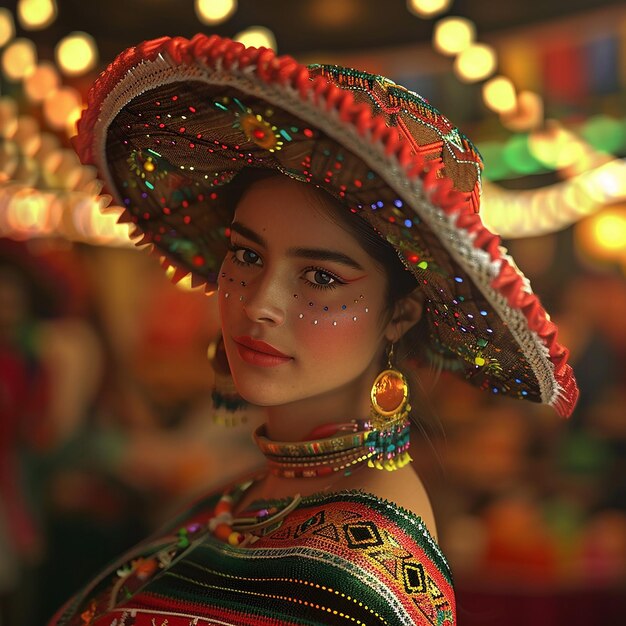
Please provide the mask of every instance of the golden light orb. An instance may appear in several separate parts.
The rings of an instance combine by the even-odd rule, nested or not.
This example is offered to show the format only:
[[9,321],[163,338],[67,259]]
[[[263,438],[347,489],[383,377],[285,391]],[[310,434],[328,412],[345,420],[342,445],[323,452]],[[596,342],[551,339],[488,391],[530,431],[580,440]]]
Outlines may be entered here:
[[22,38],[15,39],[7,46],[2,54],[2,69],[6,77],[14,81],[20,81],[35,69],[37,61],[37,53],[35,45],[30,39]]
[[15,35],[15,27],[12,12],[8,9],[0,6],[0,47],[2,47],[8,43]]
[[17,9],[17,15],[20,25],[26,30],[40,30],[45,28],[54,22],[58,14],[56,0],[18,0]]
[[583,254],[587,254],[597,259],[611,261],[626,260],[626,207],[622,205],[613,205],[579,222],[575,228],[575,234],[576,242]]
[[497,65],[497,58],[495,49],[489,45],[480,43],[476,43],[469,46],[459,53],[454,62],[454,69],[457,76],[465,82],[471,83],[486,79],[494,73]]
[[570,131],[562,127],[558,122],[550,121],[543,130],[531,132],[528,143],[530,151],[534,158],[550,169],[563,169],[585,157],[585,151],[583,143]]
[[6,208],[6,217],[9,228],[19,235],[26,236],[30,233],[48,229],[49,217],[48,203],[45,195],[37,190],[30,187],[25,187],[12,195]]
[[520,91],[517,97],[516,110],[501,114],[501,121],[504,126],[510,130],[517,132],[522,132],[531,131],[537,128],[542,124],[544,117],[544,107],[542,97],[538,94],[528,90]]
[[203,24],[214,25],[219,24],[229,19],[235,12],[237,8],[237,0],[195,0],[195,11],[198,18]]
[[48,96],[44,101],[43,106],[43,110],[46,121],[53,129],[60,130],[66,129],[69,123],[75,119],[77,109],[79,110],[82,105],[82,100],[80,95],[76,90],[68,86],[60,88]]
[[17,125],[18,109],[16,100],[8,96],[0,97],[0,137],[8,139],[12,138],[17,129]]
[[444,12],[449,9],[452,3],[452,0],[407,0],[407,9],[412,13],[420,17],[429,18]]
[[233,39],[242,43],[247,46],[259,48],[261,47],[270,48],[276,51],[277,47],[276,40],[274,34],[268,28],[261,26],[252,26],[235,35]]
[[435,48],[441,53],[445,55],[452,56],[457,55],[471,45],[475,38],[475,26],[473,22],[465,18],[457,17],[449,17],[439,20],[435,25],[433,36],[433,43]]
[[74,76],[83,74],[91,69],[97,64],[98,54],[96,43],[93,37],[87,33],[79,31],[75,31],[62,39],[57,45],[55,49],[55,57],[58,65],[63,73],[67,75]]
[[608,251],[619,251],[624,252],[626,249],[626,212],[623,210],[619,212],[605,212],[598,215],[594,221],[594,234],[600,246]]
[[496,76],[483,85],[482,93],[484,102],[488,108],[498,113],[507,113],[515,110],[517,99],[515,88],[511,80],[503,76]]
[[47,96],[58,88],[60,84],[60,77],[54,64],[48,61],[41,61],[29,75],[25,77],[23,85],[25,93],[30,100],[35,103],[43,101]]

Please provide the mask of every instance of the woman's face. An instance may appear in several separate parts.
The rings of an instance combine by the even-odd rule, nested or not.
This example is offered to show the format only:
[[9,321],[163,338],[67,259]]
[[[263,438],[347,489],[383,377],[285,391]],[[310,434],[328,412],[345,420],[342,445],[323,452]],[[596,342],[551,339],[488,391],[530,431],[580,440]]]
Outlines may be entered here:
[[276,406],[362,386],[367,375],[369,385],[373,364],[379,364],[385,347],[387,281],[383,269],[374,262],[353,236],[332,219],[329,206],[319,191],[281,175],[253,183],[237,206],[231,230],[231,251],[224,260],[219,277],[219,302],[224,342],[234,381],[240,394],[251,403],[262,406]]

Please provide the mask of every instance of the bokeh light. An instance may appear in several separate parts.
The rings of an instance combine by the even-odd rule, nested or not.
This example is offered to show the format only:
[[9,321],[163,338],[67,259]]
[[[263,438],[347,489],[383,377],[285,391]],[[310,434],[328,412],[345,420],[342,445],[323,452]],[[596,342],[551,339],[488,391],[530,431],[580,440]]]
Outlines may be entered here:
[[263,47],[270,48],[276,51],[277,47],[276,40],[274,34],[268,29],[262,26],[251,26],[251,27],[240,32],[234,36],[234,40],[238,41],[249,47],[254,47],[258,48]]
[[317,0],[309,4],[307,14],[316,26],[323,29],[328,28],[336,29],[341,28],[349,28],[352,23],[359,17],[359,13],[362,9],[360,0],[343,0],[340,3],[335,0]]
[[593,221],[594,225],[594,234],[601,247],[609,251],[620,251],[624,252],[626,249],[626,213],[623,209],[619,212],[603,212],[597,216]]
[[15,35],[15,27],[12,12],[8,9],[0,6],[0,47],[2,47],[8,43]]
[[37,190],[28,187],[13,194],[6,208],[6,221],[10,229],[16,232],[23,233],[25,237],[31,232],[49,232],[49,202],[46,196]]
[[538,94],[532,91],[524,90],[517,95],[516,108],[511,111],[502,113],[500,118],[503,125],[510,130],[520,132],[531,131],[538,127],[542,124],[544,116],[543,98]]
[[71,215],[74,229],[79,238],[92,241],[96,244],[121,243],[129,246],[129,235],[130,229],[128,224],[117,223],[118,213],[109,209],[103,213],[103,209],[107,203],[104,197],[90,197],[86,195],[73,203]]
[[621,152],[625,146],[626,142],[626,127],[622,121],[603,115],[598,115],[589,119],[582,128],[580,134],[589,144],[597,150],[614,154]]
[[227,20],[233,15],[237,8],[237,0],[195,0],[195,11],[198,18],[202,23],[210,25],[215,25],[223,22]]
[[80,115],[82,104],[81,95],[74,89],[65,85],[51,94],[44,100],[43,108],[45,119],[52,129],[61,130],[67,129],[68,125],[75,121],[76,115]]
[[22,153],[28,157],[33,157],[39,149],[41,145],[41,137],[39,124],[35,118],[28,115],[22,115],[17,120],[18,124],[13,139],[19,146]]
[[30,100],[36,103],[42,101],[59,87],[60,83],[60,77],[54,64],[48,61],[42,61],[36,67],[24,80],[24,89],[25,93]]
[[58,65],[63,73],[71,76],[80,75],[90,70],[96,65],[98,58],[98,53],[96,43],[92,36],[84,32],[76,31],[63,38],[57,45],[55,49],[55,57]]
[[478,145],[479,151],[483,159],[484,165],[484,175],[487,180],[498,180],[507,178],[511,173],[511,169],[503,157],[504,147],[504,143],[492,141],[490,142],[483,142]]
[[514,111],[516,107],[516,95],[515,88],[511,80],[503,76],[498,76],[491,79],[484,84],[482,91],[483,99],[487,107],[496,112],[503,113]]
[[502,154],[505,161],[508,165],[515,173],[525,175],[535,173],[542,169],[542,164],[535,159],[529,148],[528,136],[524,134],[516,134],[507,141]]
[[452,3],[452,0],[407,0],[407,7],[410,12],[420,17],[424,17],[428,18],[444,12],[449,9]]
[[41,30],[53,23],[57,16],[57,9],[56,0],[18,0],[17,9],[17,15],[19,23],[25,30]]
[[19,38],[12,41],[6,48],[2,54],[2,69],[6,77],[14,81],[19,81],[33,71],[37,62],[37,53],[35,45],[31,40],[24,38]]
[[581,159],[585,158],[585,146],[569,131],[565,129],[557,122],[552,122],[543,130],[533,132],[529,137],[529,149],[533,156],[540,162],[550,169],[560,169],[568,167]]
[[449,17],[440,20],[435,24],[433,36],[433,42],[436,49],[443,54],[451,56],[458,54],[464,50],[473,43],[475,36],[475,24],[466,18],[456,17]]
[[17,129],[17,104],[15,100],[7,96],[0,97],[0,137],[9,139],[12,138]]
[[487,44],[477,43],[469,46],[459,53],[455,60],[454,67],[455,72],[460,79],[466,82],[474,82],[486,79],[494,73],[497,65],[497,59],[495,49]]
[[582,252],[601,260],[615,261],[626,258],[626,205],[614,205],[607,208],[578,223],[575,230],[576,241]]

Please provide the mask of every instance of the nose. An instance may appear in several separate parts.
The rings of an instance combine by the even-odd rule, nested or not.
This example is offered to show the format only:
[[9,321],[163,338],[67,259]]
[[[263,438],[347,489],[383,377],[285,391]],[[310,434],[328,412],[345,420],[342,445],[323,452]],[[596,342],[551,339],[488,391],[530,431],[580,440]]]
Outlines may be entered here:
[[276,326],[283,324],[285,320],[285,296],[279,280],[275,275],[267,273],[248,284],[243,300],[243,306],[246,314],[251,321]]

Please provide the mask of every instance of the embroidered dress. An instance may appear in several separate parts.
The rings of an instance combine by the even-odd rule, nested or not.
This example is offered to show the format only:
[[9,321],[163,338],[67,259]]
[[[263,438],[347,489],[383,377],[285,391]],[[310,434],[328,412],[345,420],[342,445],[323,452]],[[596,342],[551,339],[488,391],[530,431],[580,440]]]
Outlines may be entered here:
[[232,546],[216,539],[206,527],[219,496],[212,496],[200,502],[159,539],[146,541],[110,568],[73,599],[52,619],[51,626],[77,625],[112,626],[157,626],[226,625],[230,626],[353,625],[377,626],[422,625],[450,626],[455,624],[455,603],[449,565],[419,517],[393,504],[359,491],[346,491],[333,494],[318,494],[302,499],[298,506],[250,546]]

